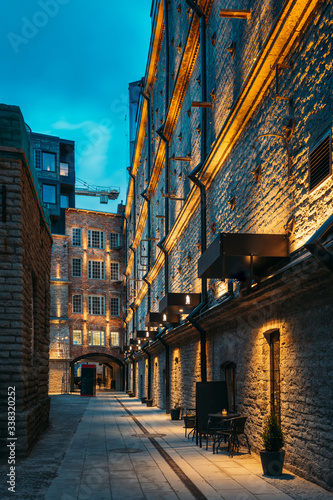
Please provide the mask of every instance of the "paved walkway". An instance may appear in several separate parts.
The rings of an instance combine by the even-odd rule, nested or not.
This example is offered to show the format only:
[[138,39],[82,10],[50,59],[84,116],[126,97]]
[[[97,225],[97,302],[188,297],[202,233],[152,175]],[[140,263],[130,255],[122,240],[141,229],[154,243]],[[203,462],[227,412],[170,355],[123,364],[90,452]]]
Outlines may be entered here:
[[291,499],[314,500],[333,500],[333,495],[315,485],[288,473],[278,478],[263,478],[261,464],[253,457],[244,452],[231,459],[225,451],[215,455],[198,447],[190,440],[184,438],[183,421],[170,421],[170,416],[155,408],[148,408],[135,399],[130,398],[122,393],[101,393],[95,398],[91,398],[75,434],[67,450],[55,477],[45,495],[45,500],[107,500],[135,499],[168,500],[206,500],[222,499],[227,500],[287,500]]

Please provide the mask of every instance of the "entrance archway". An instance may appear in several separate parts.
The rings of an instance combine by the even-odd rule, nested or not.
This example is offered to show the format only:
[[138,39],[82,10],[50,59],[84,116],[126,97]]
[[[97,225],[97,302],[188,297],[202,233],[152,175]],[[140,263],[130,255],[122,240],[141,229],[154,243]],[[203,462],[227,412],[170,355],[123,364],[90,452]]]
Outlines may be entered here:
[[92,362],[102,364],[110,368],[116,368],[120,375],[116,389],[119,390],[124,391],[124,362],[114,356],[108,354],[102,353],[98,353],[94,352],[92,353],[88,353],[81,355],[74,359],[70,363],[70,389],[72,393],[74,390],[74,365],[79,362]]

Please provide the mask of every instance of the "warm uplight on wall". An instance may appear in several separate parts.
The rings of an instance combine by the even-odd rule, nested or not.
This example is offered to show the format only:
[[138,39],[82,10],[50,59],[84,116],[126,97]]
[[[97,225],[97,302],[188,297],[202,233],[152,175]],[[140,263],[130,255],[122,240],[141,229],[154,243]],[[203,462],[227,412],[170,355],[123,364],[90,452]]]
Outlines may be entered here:
[[60,265],[58,262],[57,267],[56,275],[57,279],[60,279]]
[[186,295],[185,300],[185,304],[190,305],[190,296],[188,295]]

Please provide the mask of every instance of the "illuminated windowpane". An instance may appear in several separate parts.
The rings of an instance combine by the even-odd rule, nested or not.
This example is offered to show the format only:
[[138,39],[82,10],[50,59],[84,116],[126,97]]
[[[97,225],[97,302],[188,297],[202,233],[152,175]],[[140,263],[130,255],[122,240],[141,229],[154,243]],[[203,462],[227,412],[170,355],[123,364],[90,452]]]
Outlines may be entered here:
[[60,162],[60,175],[64,176],[68,176],[69,174],[69,165],[68,163]]
[[82,345],[82,330],[73,330],[73,345]]
[[110,335],[110,342],[111,346],[119,346],[119,332],[111,332]]
[[88,339],[89,345],[97,345],[104,346],[105,344],[105,333],[104,331],[100,331],[90,330],[88,333]]

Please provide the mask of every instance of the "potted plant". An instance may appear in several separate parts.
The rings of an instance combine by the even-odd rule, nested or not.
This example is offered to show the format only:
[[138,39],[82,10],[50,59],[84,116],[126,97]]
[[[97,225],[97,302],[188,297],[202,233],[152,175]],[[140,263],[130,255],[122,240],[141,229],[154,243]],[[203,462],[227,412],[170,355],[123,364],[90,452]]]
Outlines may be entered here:
[[174,408],[170,410],[171,419],[174,420],[179,420],[180,418],[181,407],[180,407],[179,403],[177,403]]
[[265,450],[260,451],[260,455],[264,474],[271,476],[278,476],[282,473],[285,451],[281,449],[284,445],[284,439],[280,422],[276,415],[271,412],[265,423],[262,437],[265,449]]

